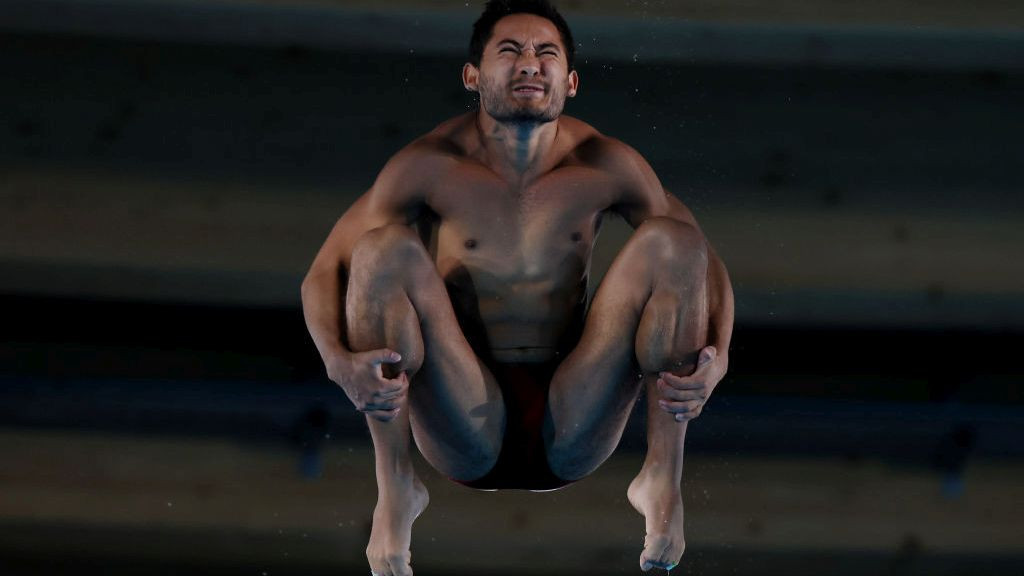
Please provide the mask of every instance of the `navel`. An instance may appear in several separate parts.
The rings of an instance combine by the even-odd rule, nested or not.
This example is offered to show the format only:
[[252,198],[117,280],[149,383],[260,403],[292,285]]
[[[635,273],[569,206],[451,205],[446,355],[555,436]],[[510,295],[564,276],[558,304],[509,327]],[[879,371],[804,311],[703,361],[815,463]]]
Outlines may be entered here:
[[471,239],[467,239],[464,243],[464,246],[468,249],[475,249],[477,246],[477,240],[470,238]]
[[582,234],[579,232],[573,232],[571,236],[571,240],[574,242],[578,242],[582,240]]

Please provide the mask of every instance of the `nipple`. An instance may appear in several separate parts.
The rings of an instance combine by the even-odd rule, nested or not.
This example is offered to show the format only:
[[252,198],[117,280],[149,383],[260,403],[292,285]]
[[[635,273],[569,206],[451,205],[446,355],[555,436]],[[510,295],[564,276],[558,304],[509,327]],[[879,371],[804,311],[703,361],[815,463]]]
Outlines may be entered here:
[[475,249],[477,245],[477,241],[475,239],[469,238],[471,239],[467,239],[464,243],[464,246],[468,249]]

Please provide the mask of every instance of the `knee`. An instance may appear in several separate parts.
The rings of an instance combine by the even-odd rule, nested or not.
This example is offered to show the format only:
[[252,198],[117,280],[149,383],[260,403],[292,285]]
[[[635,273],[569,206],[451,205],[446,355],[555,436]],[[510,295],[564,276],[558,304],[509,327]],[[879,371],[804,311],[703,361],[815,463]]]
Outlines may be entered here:
[[654,217],[645,221],[638,227],[630,241],[636,250],[653,265],[656,271],[691,277],[695,280],[703,280],[706,276],[708,261],[708,250],[704,236],[695,226],[666,217]]
[[643,222],[637,229],[634,235],[639,243],[653,255],[657,257],[675,261],[690,260],[707,263],[707,246],[704,236],[695,226],[666,217],[653,217]]
[[421,241],[412,229],[406,226],[395,224],[391,224],[376,228],[365,232],[357,241],[353,248],[351,269],[358,269],[365,265],[379,272],[389,268],[400,269],[406,269],[410,266],[429,261],[429,257]]
[[576,481],[592,473],[604,462],[614,449],[618,441],[607,437],[607,430],[580,429],[579,425],[557,425],[550,417],[546,420],[544,430],[545,450],[548,466],[552,473],[559,478],[566,481]]
[[581,442],[576,444],[563,446],[553,445],[548,447],[546,455],[549,469],[555,476],[564,481],[573,482],[581,479],[593,473],[608,456],[604,454],[597,455],[593,453],[593,446],[580,446]]

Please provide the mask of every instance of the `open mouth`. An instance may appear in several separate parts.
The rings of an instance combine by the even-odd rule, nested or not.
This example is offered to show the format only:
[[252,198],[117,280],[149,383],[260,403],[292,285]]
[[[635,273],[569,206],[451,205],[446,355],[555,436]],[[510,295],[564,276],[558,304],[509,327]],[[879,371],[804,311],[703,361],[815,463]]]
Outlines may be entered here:
[[514,92],[517,94],[531,95],[536,94],[544,94],[544,89],[540,87],[530,86],[521,86],[514,88]]

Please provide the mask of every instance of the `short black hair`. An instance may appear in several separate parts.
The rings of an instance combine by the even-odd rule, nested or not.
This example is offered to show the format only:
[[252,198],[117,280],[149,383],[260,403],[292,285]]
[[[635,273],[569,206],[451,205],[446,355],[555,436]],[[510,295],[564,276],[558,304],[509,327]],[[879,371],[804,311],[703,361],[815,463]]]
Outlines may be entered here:
[[489,0],[482,14],[474,24],[469,50],[469,60],[474,66],[479,67],[481,62],[484,47],[492,36],[494,27],[499,20],[509,15],[520,13],[533,14],[544,18],[552,22],[559,31],[566,53],[568,67],[570,71],[574,69],[575,47],[571,31],[566,21],[551,2],[547,0]]

